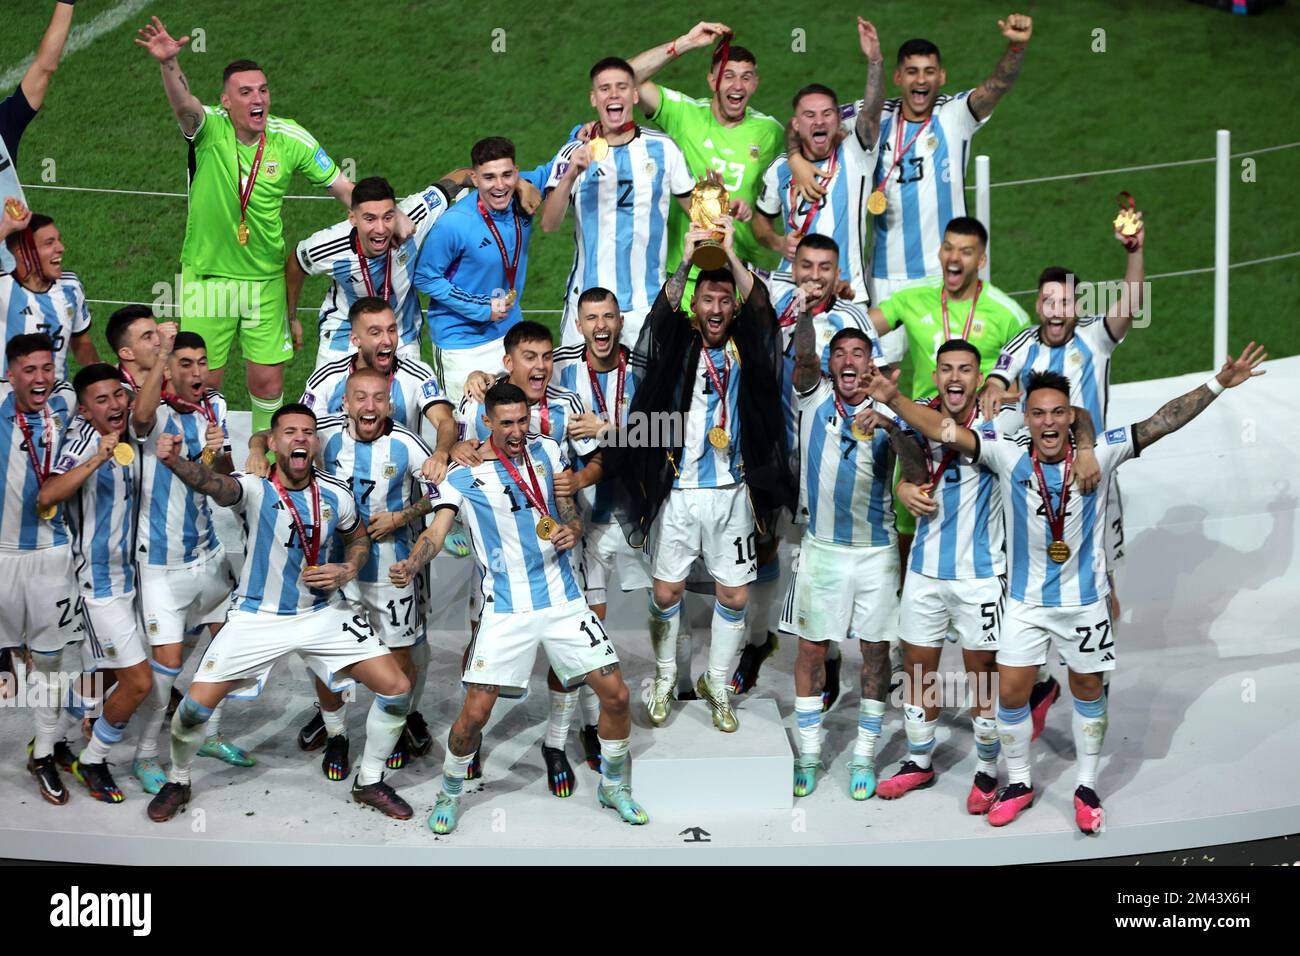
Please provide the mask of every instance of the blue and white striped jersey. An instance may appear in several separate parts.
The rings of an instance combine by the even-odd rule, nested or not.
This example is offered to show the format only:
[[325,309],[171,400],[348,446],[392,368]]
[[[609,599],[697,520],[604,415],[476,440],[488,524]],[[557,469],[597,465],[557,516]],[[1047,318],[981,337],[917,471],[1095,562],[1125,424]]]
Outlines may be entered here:
[[1062,345],[1053,348],[1042,342],[1038,325],[1025,329],[1004,347],[991,374],[1000,377],[1023,393],[1031,373],[1045,371],[1059,372],[1069,379],[1071,388],[1070,403],[1088,410],[1098,431],[1103,428],[1108,407],[1110,366],[1113,353],[1120,340],[1113,339],[1103,315],[1078,320],[1073,335]]
[[[855,302],[864,304],[869,300],[864,271],[864,255],[868,245],[866,233],[866,200],[871,190],[877,161],[877,150],[874,145],[863,146],[852,132],[836,149],[834,156],[835,167],[827,195],[815,209],[797,194],[792,198],[790,194],[791,174],[787,154],[783,153],[766,169],[756,204],[757,210],[766,216],[782,218],[785,232],[798,231],[828,236],[838,244],[840,278],[848,280],[853,288]],[[774,274],[788,278],[792,270],[792,262],[782,258]],[[830,171],[830,159],[817,165],[824,173]],[[810,211],[815,213],[807,223]]]
[[[64,515],[72,542],[79,590],[83,597],[108,598],[133,594],[136,588],[135,536],[139,505],[141,457],[137,449],[132,464],[122,466],[112,458],[101,464],[65,504]],[[53,473],[65,474],[98,453],[101,436],[89,421],[78,417],[66,431]]]
[[[435,508],[454,507],[470,529],[477,562],[483,574],[482,587],[485,603],[492,605],[497,613],[516,613],[551,608],[582,597],[571,566],[571,551],[558,552],[550,541],[539,538],[535,526],[542,516],[534,509],[499,460],[491,459],[471,468],[453,464],[433,499]],[[569,467],[558,442],[546,436],[528,435],[527,454],[552,518],[557,515],[553,483],[554,474]],[[522,461],[514,463],[523,481],[531,483]]]
[[858,405],[843,405],[847,417],[840,414],[831,382],[824,377],[812,391],[799,397],[800,460],[800,515],[806,518],[809,532],[820,540],[838,545],[873,547],[896,544],[892,487],[893,474],[888,435],[883,429],[877,429],[868,441],[860,441],[850,430],[857,411],[876,407],[871,398]]
[[[49,290],[39,293],[31,291],[22,286],[12,274],[0,275],[0,312],[5,318],[5,343],[20,334],[45,333],[54,341],[55,380],[67,379],[67,359],[71,336],[87,332],[92,322],[83,287],[76,274],[65,271]],[[0,353],[0,377],[8,377],[8,360]]]
[[[642,376],[642,370],[626,347],[621,348],[627,359],[623,380],[622,406],[618,406],[618,368],[605,372],[594,372],[600,397],[598,399],[585,358],[586,343],[557,348],[554,353],[553,379],[564,389],[576,393],[586,409],[593,411],[606,422],[616,413],[618,424],[625,425],[632,398]],[[609,524],[613,519],[614,484],[612,478],[607,476],[594,487],[584,488],[580,495],[588,512],[587,519],[592,524]]]
[[[139,563],[153,567],[183,567],[204,559],[221,547],[212,520],[211,502],[208,497],[190,488],[157,460],[157,438],[164,433],[183,435],[183,456],[190,461],[201,460],[209,420],[203,411],[188,411],[160,402],[153,430],[146,436],[135,435],[142,445],[142,474],[137,556]],[[218,391],[209,389],[203,398],[226,436],[225,453],[230,451],[226,400]]]
[[[1082,495],[1072,486],[1067,503],[1063,537],[1071,552],[1067,560],[1059,565],[1047,556],[1053,537],[1031,458],[1031,440],[1027,428],[1011,436],[986,422],[976,431],[980,446],[975,460],[998,474],[1002,493],[1008,563],[1009,592],[1015,600],[1031,605],[1054,607],[1087,605],[1108,597],[1109,585],[1106,573],[1105,520],[1109,476],[1121,463],[1136,455],[1131,426],[1109,429],[1099,436],[1096,455],[1101,471],[1101,481],[1094,495]],[[1059,512],[1064,462],[1041,465],[1051,501],[1045,504]]]
[[[298,244],[296,254],[300,266],[307,275],[329,275],[332,281],[320,308],[318,323],[322,347],[343,356],[355,351],[350,344],[351,325],[348,316],[349,309],[357,299],[370,294],[365,283],[355,227],[345,220],[315,233]],[[449,199],[439,185],[433,184],[423,191],[399,200],[396,206],[414,222],[416,232],[399,246],[380,257],[367,260],[374,294],[382,297],[386,270],[389,274],[391,292],[389,299],[397,319],[400,344],[419,344],[422,324],[422,311],[414,282],[415,267],[420,247],[433,225],[449,205]]]
[[[242,492],[231,508],[241,516],[246,536],[246,555],[231,605],[232,609],[282,615],[290,615],[317,610],[328,605],[343,606],[342,591],[314,591],[301,583],[301,574],[309,564],[291,513],[284,505],[271,479],[238,473],[234,475]],[[316,470],[315,483],[319,491],[320,552],[315,564],[337,563],[346,551],[341,536],[354,530],[358,521],[355,503],[345,482]],[[313,537],[313,497],[310,485],[298,491],[285,490],[295,507],[309,538]]]
[[[32,551],[67,544],[69,540],[64,520],[63,505],[52,520],[42,521],[37,513],[38,480],[18,418],[16,399],[9,381],[0,381],[0,473],[4,478],[3,497],[0,501],[0,550]],[[71,385],[66,382],[57,382],[50,393],[43,411],[24,415],[29,431],[36,443],[36,459],[43,470],[47,463],[52,469],[59,454],[64,432],[75,417],[76,397]]]
[[[348,418],[330,417],[318,421],[317,432],[325,472],[345,482],[351,490],[359,517],[368,524],[373,513],[400,511],[426,496],[432,488],[421,476],[420,469],[432,452],[417,434],[390,420],[387,429],[373,442],[360,442],[350,434]],[[388,582],[388,568],[397,561],[406,559],[423,526],[421,522],[400,528],[383,541],[372,541],[369,559],[357,578],[364,583]]]
[[[422,362],[398,357],[390,378],[391,419],[418,434],[426,409],[437,403],[451,404],[431,368]],[[319,417],[342,415],[347,379],[355,369],[356,361],[355,356],[344,356],[317,369],[307,381],[300,400]]]
[[[546,387],[545,410],[546,417],[543,421],[543,402],[530,406],[529,432],[559,440],[567,460],[573,461],[594,453],[600,445],[595,438],[575,439],[568,436],[568,423],[573,416],[585,413],[587,407],[576,393],[558,385],[553,377]],[[462,438],[473,438],[486,442],[491,431],[484,421],[485,407],[467,394],[462,399],[456,417],[461,426],[460,431]]]
[[[576,315],[578,297],[585,289],[600,286],[615,292],[621,311],[645,314],[654,302],[664,282],[669,212],[677,197],[691,194],[695,182],[680,148],[666,133],[639,127],[628,144],[611,145],[605,158],[592,164],[575,178],[570,200],[575,218],[575,257],[566,287],[567,315]],[[572,139],[557,152],[545,190],[555,189],[569,167],[571,155],[585,143]],[[623,341],[634,344],[640,327],[623,328]]]
[[[673,488],[713,488],[733,485],[743,480],[743,469],[740,449],[741,425],[737,411],[741,387],[742,371],[738,352],[732,340],[728,339],[724,348],[702,348],[697,364],[690,404],[687,414],[681,461],[674,463],[676,471]],[[707,353],[712,359],[714,368],[725,386],[725,426],[723,422],[723,405],[712,383],[705,357]],[[723,427],[729,437],[729,443],[724,448],[716,448],[708,441],[708,432],[715,427]]]

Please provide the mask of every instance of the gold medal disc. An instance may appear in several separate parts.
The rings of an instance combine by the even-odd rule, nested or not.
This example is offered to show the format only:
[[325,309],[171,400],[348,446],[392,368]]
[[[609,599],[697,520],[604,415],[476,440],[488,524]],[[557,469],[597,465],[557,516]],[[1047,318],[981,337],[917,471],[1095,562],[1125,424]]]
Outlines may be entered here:
[[589,148],[592,161],[598,163],[602,161],[608,155],[609,149],[609,142],[603,137],[596,137],[589,141]]
[[872,437],[871,434],[861,429],[857,422],[855,420],[851,426],[851,433],[856,440],[861,441],[868,441]]
[[507,303],[508,307],[513,307],[514,304],[517,297],[517,291],[513,288],[511,288],[504,297]]
[[1113,221],[1113,227],[1126,237],[1131,237],[1137,234],[1141,226],[1140,220],[1133,210],[1125,209],[1120,211]]
[[202,453],[201,458],[202,463],[207,466],[211,465],[215,459],[216,455],[215,450],[205,447]]
[[44,507],[38,507],[37,510],[38,517],[42,520],[48,521],[53,519],[57,514],[58,509],[56,505],[48,505]]
[[123,466],[127,466],[133,463],[135,459],[135,453],[130,444],[123,442],[118,442],[113,449],[113,457],[117,464]]
[[725,449],[729,444],[729,437],[727,433],[723,428],[715,426],[708,431],[708,439],[711,445],[717,449]]
[[238,225],[237,232],[237,238],[240,245],[246,246],[248,243],[250,234],[247,224],[242,222]]
[[884,191],[876,190],[869,195],[867,202],[868,211],[873,215],[878,216],[885,212],[887,205],[887,199]]
[[5,213],[11,218],[18,220],[22,218],[22,205],[15,200],[7,200],[4,205]]
[[536,532],[539,538],[543,540],[550,540],[558,527],[556,521],[552,518],[548,516],[543,516],[537,523],[536,528]]
[[1070,557],[1071,552],[1069,546],[1062,540],[1057,539],[1051,542],[1048,548],[1048,555],[1055,563],[1062,564]]

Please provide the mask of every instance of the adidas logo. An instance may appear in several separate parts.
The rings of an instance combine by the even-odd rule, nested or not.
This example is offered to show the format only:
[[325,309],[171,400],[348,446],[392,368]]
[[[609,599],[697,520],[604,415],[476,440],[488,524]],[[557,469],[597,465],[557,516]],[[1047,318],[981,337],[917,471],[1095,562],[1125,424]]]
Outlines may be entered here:
[[1114,660],[1113,653],[1107,652],[1102,659],[1102,662],[1109,662]]
[[483,237],[480,243],[478,248],[485,248],[491,244],[491,240],[487,237]]

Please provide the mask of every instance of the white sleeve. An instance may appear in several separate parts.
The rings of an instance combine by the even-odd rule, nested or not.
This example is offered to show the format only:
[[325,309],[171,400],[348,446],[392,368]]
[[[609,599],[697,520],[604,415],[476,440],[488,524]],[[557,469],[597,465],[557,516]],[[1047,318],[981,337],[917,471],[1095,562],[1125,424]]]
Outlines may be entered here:
[[974,89],[959,93],[935,108],[936,120],[950,136],[959,140],[968,140],[991,118],[992,113],[980,120],[976,119],[970,108],[969,98]]
[[452,472],[464,467],[453,463],[446,478],[439,484],[430,488],[428,495],[429,499],[433,502],[434,510],[444,507],[450,507],[455,510],[459,511],[463,503],[463,497],[458,489],[449,479]]
[[1125,461],[1139,454],[1134,442],[1132,424],[1108,429],[1099,439],[1096,449],[1096,456],[1103,474],[1107,475]]
[[994,423],[984,422],[974,432],[977,439],[977,449],[971,460],[998,474],[1011,467],[1021,454],[1020,446],[1012,439],[1003,434]]
[[1076,334],[1082,338],[1094,352],[1104,355],[1112,355],[1117,345],[1124,339],[1115,340],[1110,333],[1105,316],[1097,316],[1076,330]]
[[[550,173],[541,192],[546,193],[557,187],[570,166],[569,158],[577,149],[584,145],[582,141],[572,140],[567,142],[560,148],[551,164]],[[574,190],[576,191],[577,185],[575,181]]]
[[253,475],[235,472],[230,476],[236,480],[240,487],[240,496],[229,508],[241,514],[251,505],[256,506],[260,499],[263,487],[263,479]]
[[92,321],[83,286],[78,280],[74,285],[73,292],[73,301],[74,314],[71,325],[71,335],[77,335],[86,332],[90,327]]
[[682,151],[675,142],[670,140],[667,151],[669,159],[668,182],[670,190],[674,196],[681,197],[689,195],[693,190],[695,181]]
[[761,185],[755,205],[759,212],[770,217],[777,218],[781,216],[782,208],[779,185],[778,168],[781,159],[785,154],[781,155],[768,166],[763,175]]
[[328,273],[333,262],[340,252],[348,252],[346,239],[352,226],[346,221],[319,230],[300,242],[296,245],[295,254],[299,265],[307,275],[320,275]]
[[825,401],[831,392],[831,384],[825,377],[821,377],[815,387],[810,392],[795,395],[797,407],[800,412],[808,411]]
[[412,220],[416,227],[413,238],[417,245],[421,244],[435,223],[448,208],[448,198],[438,184],[432,184],[424,191],[404,198],[397,206]]

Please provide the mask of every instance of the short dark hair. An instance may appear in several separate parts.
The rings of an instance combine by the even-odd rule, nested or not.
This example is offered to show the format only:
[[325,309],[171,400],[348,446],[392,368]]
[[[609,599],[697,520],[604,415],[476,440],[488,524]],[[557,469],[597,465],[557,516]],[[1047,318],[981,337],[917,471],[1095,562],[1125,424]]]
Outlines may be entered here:
[[934,56],[938,62],[942,62],[939,48],[931,41],[919,38],[906,40],[898,49],[897,63],[901,65],[909,56]]
[[478,167],[495,160],[506,158],[513,161],[515,157],[515,147],[512,141],[503,137],[495,136],[481,139],[472,146],[470,156],[472,166]]
[[523,320],[518,323],[507,332],[503,340],[503,348],[506,353],[510,352],[523,343],[539,341],[549,342],[553,345],[554,339],[552,332],[546,326],[532,320]]
[[5,355],[7,362],[12,363],[18,359],[36,352],[47,351],[53,353],[54,349],[53,341],[47,333],[26,333],[15,336],[6,343],[5,350]]
[[304,404],[297,402],[292,402],[281,405],[272,415],[270,423],[270,428],[274,431],[280,419],[288,415],[304,415],[309,417],[315,422],[316,416],[313,410]]
[[54,224],[52,217],[44,214],[32,213],[28,226],[25,230],[19,230],[9,235],[6,239],[6,244],[10,250],[16,250],[24,232],[28,232],[34,237],[37,231],[47,226]]
[[806,248],[832,252],[838,256],[840,250],[838,244],[832,237],[817,233],[808,233],[801,239],[796,248],[796,257],[800,250]]
[[186,330],[181,330],[176,335],[173,344],[173,351],[185,349],[201,349],[206,351],[206,345],[205,341],[201,335],[195,332]]
[[728,284],[732,286],[734,291],[736,285],[736,281],[734,276],[729,269],[720,268],[718,269],[702,270],[697,274],[695,286],[696,292],[700,288],[701,284],[707,281]]
[[1060,283],[1067,286],[1071,286],[1077,281],[1077,277],[1072,271],[1060,266],[1050,266],[1042,270],[1038,278],[1037,287],[1040,291],[1048,283]]
[[73,386],[79,402],[80,402],[86,389],[101,381],[112,380],[120,383],[124,381],[121,371],[117,366],[101,362],[90,364],[79,370],[73,380]]
[[602,72],[612,69],[620,70],[630,75],[635,83],[636,73],[632,66],[625,59],[615,56],[609,56],[598,61],[590,70],[589,77],[592,81]]
[[982,356],[978,348],[972,343],[962,338],[952,338],[940,345],[936,352],[935,358],[937,363],[939,357],[949,352],[958,351],[962,351],[971,353],[975,356],[977,364],[982,361]]
[[489,414],[500,405],[522,403],[527,405],[527,397],[521,388],[507,381],[501,381],[489,388],[484,397],[484,409]]
[[358,298],[349,308],[348,313],[349,321],[355,329],[355,324],[360,317],[364,315],[376,314],[386,310],[392,311],[390,303],[380,297],[367,295]]
[[599,302],[603,302],[609,299],[613,299],[617,306],[617,296],[609,289],[599,286],[594,286],[583,291],[580,295],[577,303],[579,307],[585,304]]
[[351,198],[351,208],[355,208],[365,202],[388,200],[396,201],[395,193],[390,183],[384,177],[374,176],[364,178],[355,184]]
[[156,318],[150,307],[140,304],[131,304],[118,309],[110,316],[106,326],[106,339],[110,348],[114,354],[123,346],[126,331],[133,323],[145,319],[156,322]]
[[1050,371],[1032,372],[1029,376],[1024,391],[1026,401],[1035,390],[1046,389],[1057,390],[1065,395],[1068,403],[1071,392],[1070,383],[1067,377],[1059,372]]
[[797,91],[792,100],[792,108],[797,111],[799,107],[799,104],[804,97],[812,95],[825,95],[829,97],[834,105],[838,106],[838,99],[833,89],[821,83],[812,83],[806,85]]
[[229,80],[231,76],[237,73],[251,71],[265,72],[256,62],[250,59],[239,59],[228,64],[223,71],[223,85]]
[[874,346],[872,340],[868,334],[861,329],[854,326],[846,326],[835,333],[830,340],[828,344],[828,351],[832,352],[839,342],[850,339],[859,339],[867,344],[869,352],[873,351]]
[[[733,44],[727,50],[727,57],[728,63],[743,62],[748,62],[757,68],[757,60],[752,51],[745,47]],[[719,48],[713,52],[711,59],[711,70],[720,64],[723,51]]]
[[968,216],[959,216],[949,221],[945,227],[944,232],[959,235],[977,237],[982,245],[987,246],[988,240],[988,233],[985,227],[978,219]]

